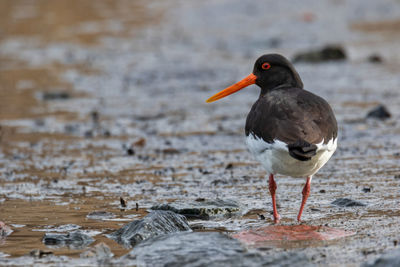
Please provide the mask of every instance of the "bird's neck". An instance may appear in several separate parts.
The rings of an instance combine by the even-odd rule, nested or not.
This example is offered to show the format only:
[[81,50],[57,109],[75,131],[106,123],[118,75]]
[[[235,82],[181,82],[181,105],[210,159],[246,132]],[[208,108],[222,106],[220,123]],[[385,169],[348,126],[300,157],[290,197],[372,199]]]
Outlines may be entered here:
[[292,88],[296,88],[303,89],[303,85],[302,83],[300,84],[288,82],[289,83],[282,83],[278,85],[272,87],[272,86],[265,87],[261,88],[260,97],[261,97],[270,92],[278,90],[283,90]]

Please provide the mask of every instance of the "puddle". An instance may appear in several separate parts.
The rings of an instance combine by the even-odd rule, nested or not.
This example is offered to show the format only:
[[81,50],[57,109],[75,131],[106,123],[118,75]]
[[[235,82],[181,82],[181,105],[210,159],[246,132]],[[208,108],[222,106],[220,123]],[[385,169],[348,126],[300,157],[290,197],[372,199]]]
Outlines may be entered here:
[[[103,242],[110,246],[114,254],[120,256],[128,252],[125,248],[104,236],[121,227],[125,222],[120,223],[106,220],[98,220],[88,219],[87,216],[92,210],[103,209],[112,212],[121,219],[131,219],[132,216],[143,217],[147,212],[142,209],[137,211],[133,210],[123,210],[119,209],[114,206],[107,204],[107,200],[95,202],[91,199],[79,198],[75,198],[75,203],[69,203],[68,206],[58,205],[51,200],[35,201],[13,200],[6,199],[0,206],[0,214],[2,214],[2,220],[8,224],[12,222],[11,226],[14,232],[0,243],[0,247],[1,251],[14,257],[26,255],[31,251],[35,249],[39,249],[45,251],[51,250],[56,255],[67,255],[73,257],[79,257],[83,250],[71,250],[65,247],[54,249],[45,246],[41,241],[45,233],[65,233],[79,229],[81,231],[91,236],[95,237],[96,241],[93,245]],[[70,198],[63,198],[62,201],[70,202]]]
[[268,226],[240,232],[232,236],[238,239],[249,246],[261,248],[260,247],[270,246],[283,248],[300,247],[307,247],[319,244],[321,245],[325,243],[319,241],[326,241],[344,238],[345,237],[355,235],[355,232],[345,231],[339,229],[322,226],[300,225],[271,225],[273,226]]

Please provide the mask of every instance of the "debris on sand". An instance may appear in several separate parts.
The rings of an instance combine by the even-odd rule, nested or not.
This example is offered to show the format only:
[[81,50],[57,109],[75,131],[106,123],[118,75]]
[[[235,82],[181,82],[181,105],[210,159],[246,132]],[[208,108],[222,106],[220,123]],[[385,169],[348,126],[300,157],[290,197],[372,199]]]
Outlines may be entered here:
[[332,204],[341,207],[352,207],[361,206],[365,206],[367,205],[361,202],[346,198],[339,198],[337,199],[330,204]]
[[133,143],[133,146],[138,147],[144,147],[146,144],[146,140],[145,138],[141,138],[139,139]]
[[10,227],[5,224],[4,222],[0,221],[0,239],[5,237],[11,234],[13,231]]

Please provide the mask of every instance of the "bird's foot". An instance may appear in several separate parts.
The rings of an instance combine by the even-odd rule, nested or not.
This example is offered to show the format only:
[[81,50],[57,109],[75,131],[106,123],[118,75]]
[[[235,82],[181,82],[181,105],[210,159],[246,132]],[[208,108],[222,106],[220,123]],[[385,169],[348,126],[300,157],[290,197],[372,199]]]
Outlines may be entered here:
[[275,215],[274,213],[274,223],[277,224],[280,222],[281,216],[278,214]]

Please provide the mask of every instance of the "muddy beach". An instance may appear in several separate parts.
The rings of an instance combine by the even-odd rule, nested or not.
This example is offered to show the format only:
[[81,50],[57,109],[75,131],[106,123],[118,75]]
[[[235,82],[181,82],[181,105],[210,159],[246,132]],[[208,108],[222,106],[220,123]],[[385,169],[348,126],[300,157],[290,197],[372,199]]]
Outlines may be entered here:
[[[128,266],[177,265],[257,266],[266,265],[366,266],[399,256],[400,226],[400,2],[395,0],[373,1],[303,1],[299,3],[272,2],[256,3],[236,0],[204,1],[90,1],[0,0],[0,223],[0,266],[36,265],[81,266],[100,265]],[[258,55],[273,52],[282,54],[291,59],[302,78],[306,89],[325,98],[333,108],[339,125],[338,149],[328,163],[314,176],[308,201],[303,216],[303,225],[336,229],[352,235],[331,240],[264,241],[252,243],[240,242],[237,236],[273,224],[271,203],[265,171],[247,150],[244,141],[245,118],[260,91],[255,85],[214,104],[205,103],[206,98],[249,74]],[[295,225],[304,180],[281,176],[277,177],[277,200],[283,227]],[[344,53],[326,53],[325,47],[335,47]]]

